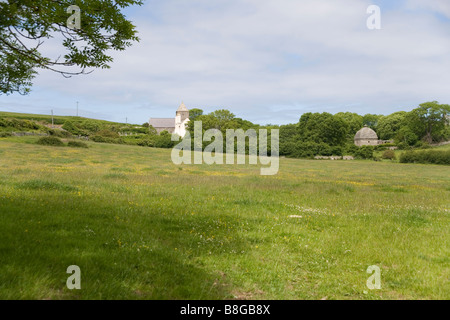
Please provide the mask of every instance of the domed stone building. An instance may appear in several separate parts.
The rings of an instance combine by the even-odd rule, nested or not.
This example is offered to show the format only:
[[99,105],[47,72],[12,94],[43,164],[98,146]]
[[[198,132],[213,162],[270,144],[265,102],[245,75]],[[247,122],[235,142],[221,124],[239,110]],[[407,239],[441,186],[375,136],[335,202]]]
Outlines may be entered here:
[[354,138],[354,142],[356,146],[365,146],[363,145],[375,146],[386,142],[383,141],[378,139],[378,137],[375,131],[370,128],[366,126],[363,127],[365,128],[360,129],[356,134]]

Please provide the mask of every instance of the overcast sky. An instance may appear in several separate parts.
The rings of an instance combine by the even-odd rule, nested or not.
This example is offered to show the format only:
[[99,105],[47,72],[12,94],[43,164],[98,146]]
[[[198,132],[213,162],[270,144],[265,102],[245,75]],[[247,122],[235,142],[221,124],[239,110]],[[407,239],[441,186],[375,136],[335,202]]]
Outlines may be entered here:
[[[261,124],[284,124],[297,122],[302,113],[351,111],[361,114],[371,113],[386,114],[401,110],[409,111],[423,102],[436,100],[442,103],[450,103],[450,0],[178,0],[147,0],[141,8],[127,10],[127,16],[137,27],[141,41],[124,52],[113,53],[114,59],[111,70],[96,70],[92,74],[66,79],[56,73],[41,71],[36,79],[30,95],[0,96],[0,110],[7,111],[50,114],[51,110],[60,115],[75,115],[77,100],[81,116],[124,122],[127,117],[129,122],[141,124],[151,117],[172,117],[182,100],[190,108],[201,108],[207,113],[224,107],[240,117]],[[381,30],[368,30],[366,22],[370,15],[366,12],[369,5],[378,5],[381,9]]]

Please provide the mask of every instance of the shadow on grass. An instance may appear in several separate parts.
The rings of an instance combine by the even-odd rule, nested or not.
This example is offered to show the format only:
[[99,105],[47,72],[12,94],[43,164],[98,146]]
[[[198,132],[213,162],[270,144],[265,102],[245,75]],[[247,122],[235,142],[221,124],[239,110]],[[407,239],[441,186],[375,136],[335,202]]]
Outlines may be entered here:
[[[0,204],[0,216],[2,220],[0,227],[0,298],[7,299],[225,299],[231,297],[229,285],[218,270],[207,270],[201,260],[208,255],[221,255],[220,247],[207,241],[199,242],[198,237],[190,232],[194,225],[198,232],[210,230],[214,224],[213,218],[201,218],[178,216],[162,216],[155,210],[136,211],[125,213],[124,207],[117,208],[118,203],[111,204],[101,199],[85,199],[81,202],[69,204],[70,195],[58,194],[49,192],[45,206],[41,206],[36,198],[23,194],[12,199],[4,199]],[[67,275],[66,270],[69,265],[78,265],[81,269],[81,290],[67,290],[66,285]],[[243,246],[242,241],[227,228],[227,237],[236,239],[225,244],[239,252]]]

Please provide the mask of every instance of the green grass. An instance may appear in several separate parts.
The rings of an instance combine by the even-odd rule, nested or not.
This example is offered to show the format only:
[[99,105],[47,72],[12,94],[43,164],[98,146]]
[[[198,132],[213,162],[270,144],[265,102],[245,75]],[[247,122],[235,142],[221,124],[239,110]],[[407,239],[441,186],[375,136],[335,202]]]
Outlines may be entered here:
[[[281,159],[279,173],[274,176],[259,176],[259,167],[248,165],[174,165],[170,159],[170,150],[118,145],[88,143],[89,149],[47,147],[34,144],[38,137],[0,138],[0,299],[322,299],[449,299],[450,254],[449,227],[450,172],[443,166],[366,161],[325,161]],[[366,270],[371,264],[381,267],[381,290],[368,290]],[[77,264],[81,269],[81,290],[68,290],[66,268]]]
[[[16,113],[0,111],[0,118],[12,118],[24,120],[29,120],[51,124],[52,122],[52,115],[33,114],[21,113]],[[89,119],[88,118],[73,116],[61,116],[55,115],[53,118],[53,124],[64,124],[64,122],[69,120],[76,122],[81,121]],[[99,123],[110,124],[121,125],[125,124],[103,120],[93,120]]]

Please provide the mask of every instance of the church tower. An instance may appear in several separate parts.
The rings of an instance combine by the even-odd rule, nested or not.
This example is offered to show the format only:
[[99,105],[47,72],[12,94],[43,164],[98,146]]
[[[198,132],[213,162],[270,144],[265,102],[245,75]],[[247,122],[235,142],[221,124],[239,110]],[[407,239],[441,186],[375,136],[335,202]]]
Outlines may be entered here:
[[189,111],[183,102],[182,102],[177,111],[176,110],[176,115],[177,117],[180,116],[180,122],[183,122],[184,120],[189,118]]
[[186,133],[186,129],[187,123],[189,120],[189,111],[183,102],[182,102],[177,111],[176,110],[175,125],[175,129],[174,133],[180,135],[178,136],[184,137]]

